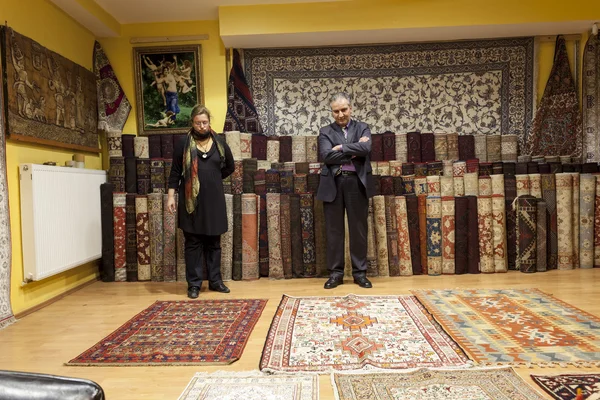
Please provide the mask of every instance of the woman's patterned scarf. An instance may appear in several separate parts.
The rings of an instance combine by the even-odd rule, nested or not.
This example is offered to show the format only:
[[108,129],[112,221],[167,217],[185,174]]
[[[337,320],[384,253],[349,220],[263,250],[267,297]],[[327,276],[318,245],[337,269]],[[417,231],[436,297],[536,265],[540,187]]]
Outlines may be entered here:
[[[194,212],[196,207],[196,200],[200,190],[200,182],[198,176],[198,152],[196,142],[192,134],[192,128],[188,134],[183,154],[183,171],[185,203],[187,212],[190,214]],[[224,148],[221,142],[216,139],[216,133],[211,130],[211,134],[213,141],[217,147],[221,161],[221,168],[223,168],[225,156]]]

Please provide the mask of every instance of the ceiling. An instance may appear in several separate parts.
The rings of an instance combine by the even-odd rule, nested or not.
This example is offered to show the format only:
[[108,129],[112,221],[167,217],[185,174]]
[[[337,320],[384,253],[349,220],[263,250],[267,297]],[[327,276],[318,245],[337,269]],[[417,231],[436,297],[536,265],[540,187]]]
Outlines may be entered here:
[[[579,33],[589,30],[594,20],[566,21],[470,26],[456,26],[360,30],[360,25],[353,30],[317,32],[280,33],[251,35],[246,33],[235,35],[221,34],[221,39],[226,48],[252,48],[343,45],[348,44],[397,43],[507,37],[526,36],[537,36]],[[98,37],[116,37],[120,28],[116,28],[97,17],[103,13],[117,25],[139,23],[211,20],[219,20],[218,7],[222,6],[319,2],[344,1],[348,0],[171,0],[164,1],[160,0],[90,0],[86,3],[82,0],[50,0],[73,18],[86,27]],[[372,2],[377,0],[354,0]]]
[[180,21],[203,20],[214,20],[218,19],[218,6],[224,6],[274,4],[328,2],[332,0],[191,0],[168,0],[167,2],[159,0],[95,0],[95,2],[116,19],[120,24]]

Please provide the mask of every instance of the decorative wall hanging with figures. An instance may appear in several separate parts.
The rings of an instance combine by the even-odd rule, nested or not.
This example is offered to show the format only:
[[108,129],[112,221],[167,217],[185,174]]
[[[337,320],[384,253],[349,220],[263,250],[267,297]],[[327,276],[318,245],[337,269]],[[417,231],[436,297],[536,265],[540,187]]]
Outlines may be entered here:
[[84,151],[98,152],[100,150],[97,131],[97,111],[96,78],[92,72],[7,27],[2,27],[2,60],[5,70],[4,88],[7,99],[5,110],[7,114],[7,132],[12,139]]

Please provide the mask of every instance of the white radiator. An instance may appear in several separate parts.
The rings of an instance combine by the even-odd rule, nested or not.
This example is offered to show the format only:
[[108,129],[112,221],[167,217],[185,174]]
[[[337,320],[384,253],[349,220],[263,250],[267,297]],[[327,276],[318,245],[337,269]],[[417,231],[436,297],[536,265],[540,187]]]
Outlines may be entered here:
[[20,178],[21,218],[23,261],[25,281],[40,280],[83,264],[101,257],[101,220],[100,185],[106,181],[106,171],[30,164],[21,164],[19,168]]

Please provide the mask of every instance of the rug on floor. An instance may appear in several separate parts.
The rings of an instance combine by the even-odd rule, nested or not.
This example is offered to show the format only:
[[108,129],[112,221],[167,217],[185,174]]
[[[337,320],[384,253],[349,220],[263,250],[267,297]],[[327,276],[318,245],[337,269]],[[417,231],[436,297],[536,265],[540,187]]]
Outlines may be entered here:
[[405,372],[372,373],[362,374],[337,373],[332,375],[334,389],[337,400],[360,400],[364,399],[393,400],[409,399],[430,400],[540,400],[545,399],[528,385],[510,368],[477,369],[457,370],[432,370],[423,368],[415,371]]
[[191,365],[230,364],[240,358],[248,339],[268,300],[252,299],[237,299],[233,300],[167,301],[158,301],[134,317],[95,345],[67,363],[67,365],[100,366],[161,365]]
[[179,398],[179,400],[268,400],[319,400],[319,383],[317,375],[271,375],[263,374],[257,371],[243,372],[224,372],[221,371],[211,374],[197,372]]
[[338,370],[356,370],[366,368],[389,368],[438,367],[442,366],[463,367],[469,365],[469,360],[456,344],[431,317],[414,296],[359,296],[351,294],[344,297],[292,297],[284,295],[272,322],[263,351],[260,367],[265,372],[299,372],[304,371],[327,372]]
[[561,375],[548,376],[544,375],[531,375],[532,380],[537,384],[553,398],[561,400],[572,399],[576,397],[578,388],[582,389],[583,398],[593,400],[591,398],[600,399],[600,374],[563,374]]
[[460,289],[456,290],[416,290],[412,291],[425,307],[476,363],[483,365],[519,365],[564,366],[568,365],[580,367],[600,365],[600,319],[537,289],[509,289],[505,290],[493,289]]

